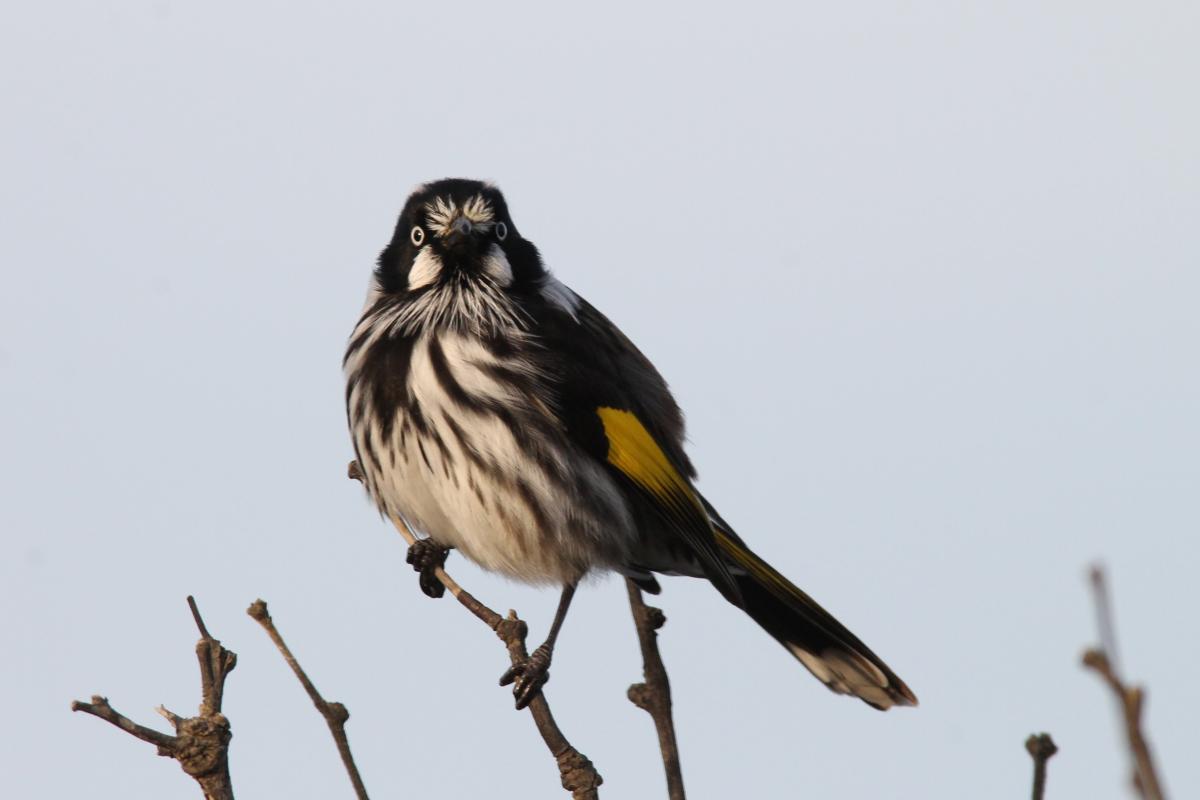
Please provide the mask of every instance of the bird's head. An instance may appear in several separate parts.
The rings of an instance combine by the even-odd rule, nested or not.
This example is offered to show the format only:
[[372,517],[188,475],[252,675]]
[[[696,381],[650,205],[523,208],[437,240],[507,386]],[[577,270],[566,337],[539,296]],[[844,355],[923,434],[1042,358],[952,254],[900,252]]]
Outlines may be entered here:
[[537,279],[543,272],[536,247],[521,238],[511,219],[502,193],[492,184],[466,179],[444,179],[420,186],[410,195],[400,215],[392,239],[379,257],[376,277],[379,290],[387,294],[402,294],[432,289],[455,282],[483,281],[502,289]]

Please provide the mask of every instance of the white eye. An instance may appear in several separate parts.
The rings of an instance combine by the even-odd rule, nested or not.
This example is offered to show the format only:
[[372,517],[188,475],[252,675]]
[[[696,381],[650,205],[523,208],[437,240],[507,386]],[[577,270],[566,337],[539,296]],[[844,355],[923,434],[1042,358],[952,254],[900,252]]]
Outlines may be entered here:
[[410,233],[410,238],[413,244],[418,247],[422,245],[425,239],[425,231],[419,226],[414,226]]
[[507,226],[502,222],[496,222],[495,231],[497,238],[501,241],[505,240],[508,234]]

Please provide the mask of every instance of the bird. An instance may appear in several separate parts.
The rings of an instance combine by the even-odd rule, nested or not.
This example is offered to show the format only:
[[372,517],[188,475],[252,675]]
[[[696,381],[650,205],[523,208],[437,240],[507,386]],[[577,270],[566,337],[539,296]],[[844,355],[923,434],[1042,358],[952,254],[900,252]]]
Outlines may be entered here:
[[527,705],[547,681],[555,645],[577,587],[587,575],[616,572],[651,594],[662,591],[656,575],[704,578],[766,631],[826,687],[880,709],[917,704],[916,695],[872,650],[814,600],[753,551],[695,486],[696,471],[685,450],[684,416],[660,372],[617,326],[548,270],[536,246],[521,234],[498,187],[489,182],[449,177],[420,185],[409,196],[373,271],[365,306],[349,338],[343,360],[348,424],[363,485],[382,516],[402,520],[422,534],[406,555],[427,595],[438,598],[444,589],[433,573],[454,549],[482,568],[525,583],[562,588],[557,610],[544,643],[501,676],[500,685],[512,685],[517,709]]

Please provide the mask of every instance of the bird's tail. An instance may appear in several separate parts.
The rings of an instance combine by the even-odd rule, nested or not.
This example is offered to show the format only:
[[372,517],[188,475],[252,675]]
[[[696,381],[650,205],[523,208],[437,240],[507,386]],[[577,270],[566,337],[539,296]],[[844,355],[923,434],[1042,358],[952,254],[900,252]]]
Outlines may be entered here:
[[855,696],[877,709],[886,710],[894,705],[917,705],[917,698],[899,677],[859,639],[804,592],[755,554],[717,517],[713,524],[717,543],[729,561],[741,598],[726,595],[729,600],[743,609],[833,692]]

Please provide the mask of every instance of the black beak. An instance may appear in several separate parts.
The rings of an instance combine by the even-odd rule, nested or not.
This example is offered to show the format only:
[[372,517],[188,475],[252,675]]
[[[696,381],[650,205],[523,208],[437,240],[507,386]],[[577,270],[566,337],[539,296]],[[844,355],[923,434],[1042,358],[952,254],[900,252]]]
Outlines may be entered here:
[[460,216],[454,220],[450,227],[450,231],[446,234],[445,239],[446,245],[451,248],[457,247],[469,240],[473,229],[473,226],[470,220]]

